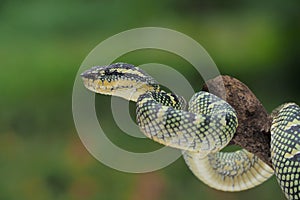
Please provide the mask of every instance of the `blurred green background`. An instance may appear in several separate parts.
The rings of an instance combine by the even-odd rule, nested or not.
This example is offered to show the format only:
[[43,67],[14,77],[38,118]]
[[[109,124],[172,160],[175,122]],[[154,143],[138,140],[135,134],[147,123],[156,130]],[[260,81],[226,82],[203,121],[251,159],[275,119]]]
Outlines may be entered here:
[[[0,199],[84,199],[127,200],[170,199],[174,200],[185,199],[234,199],[285,199],[274,177],[259,187],[248,191],[236,193],[224,193],[210,188],[198,181],[191,173],[181,158],[168,167],[152,173],[142,174],[128,174],[106,167],[91,156],[80,141],[73,122],[71,107],[72,87],[78,68],[85,57],[98,43],[115,34],[131,28],[147,26],[156,26],[174,29],[190,36],[204,46],[216,63],[221,73],[233,76],[241,80],[251,88],[269,112],[277,106],[287,101],[293,101],[300,103],[299,87],[300,1],[294,0],[282,1],[278,0],[268,1],[233,0],[229,1],[157,0],[148,1],[130,0],[126,1],[104,0],[100,1],[92,0],[81,1],[77,0],[48,0],[40,1],[0,0],[0,48],[1,62],[0,87]],[[158,62],[177,68],[186,63],[171,54],[146,50],[139,52],[132,52],[120,60],[137,65],[149,62]],[[148,140],[139,140],[128,136],[119,141],[121,147],[139,142],[138,151],[143,151],[144,142],[156,148],[157,144]],[[116,128],[109,109],[100,114],[108,116],[104,126],[115,135],[125,135]],[[186,68],[182,72],[194,86],[195,90],[199,90],[204,82]],[[109,97],[97,96],[97,110],[101,113],[101,106],[109,102]]]

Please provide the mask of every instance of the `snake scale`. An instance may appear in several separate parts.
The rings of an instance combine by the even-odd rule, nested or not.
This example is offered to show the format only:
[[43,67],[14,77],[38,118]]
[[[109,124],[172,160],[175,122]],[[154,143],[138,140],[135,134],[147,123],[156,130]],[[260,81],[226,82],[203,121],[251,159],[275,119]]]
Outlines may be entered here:
[[293,103],[285,104],[273,112],[273,120],[271,130],[271,156],[274,170],[253,154],[243,149],[233,152],[220,152],[228,144],[234,135],[238,125],[238,121],[235,110],[225,101],[214,95],[203,91],[194,94],[187,104],[183,97],[172,93],[168,93],[161,89],[159,83],[144,71],[130,64],[122,63],[117,63],[106,66],[95,66],[81,74],[85,87],[94,93],[117,96],[136,102],[136,119],[141,131],[149,138],[164,145],[180,149],[187,164],[196,177],[211,187],[222,191],[242,191],[257,186],[275,174],[280,186],[288,199],[300,199],[300,107]]

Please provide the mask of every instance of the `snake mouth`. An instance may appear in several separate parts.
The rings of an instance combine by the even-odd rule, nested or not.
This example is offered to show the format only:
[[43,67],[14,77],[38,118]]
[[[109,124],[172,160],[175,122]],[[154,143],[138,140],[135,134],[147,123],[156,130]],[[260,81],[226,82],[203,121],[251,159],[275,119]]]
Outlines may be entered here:
[[81,74],[82,79],[85,87],[89,90],[96,93],[115,96],[121,97],[127,100],[136,101],[140,94],[146,92],[148,89],[146,85],[142,84],[140,85],[134,82],[131,82],[128,80],[110,81],[109,81],[105,79],[104,80],[97,78],[92,78],[85,72]]
[[95,79],[91,78],[85,74],[84,74],[81,76],[85,87],[88,89],[97,93],[107,92],[111,92],[114,88],[110,85],[105,84],[105,82],[100,80],[101,79]]

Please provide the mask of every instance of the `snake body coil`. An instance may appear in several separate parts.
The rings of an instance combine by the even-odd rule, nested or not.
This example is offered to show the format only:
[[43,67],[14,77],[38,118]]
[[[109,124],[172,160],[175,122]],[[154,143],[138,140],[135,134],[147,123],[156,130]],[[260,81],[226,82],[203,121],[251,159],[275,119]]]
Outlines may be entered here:
[[[216,152],[228,144],[228,143],[233,136],[237,125],[237,119],[234,111],[231,106],[217,97],[205,92],[198,93],[192,97],[193,103],[201,106],[206,105],[206,110],[214,110],[213,114],[189,112],[179,109],[183,106],[172,106],[173,102],[179,102],[177,96],[160,91],[161,92],[152,92],[141,95],[137,102],[137,121],[142,131],[150,138],[167,146],[173,147],[194,152],[201,152],[203,155],[212,152]],[[190,104],[189,107],[193,107]],[[218,135],[215,133],[221,133]]]
[[276,116],[273,121],[271,128],[271,157],[275,171],[276,176],[280,186],[288,199],[300,199],[300,107],[293,103],[288,103],[280,107]]
[[[205,92],[196,93],[191,99],[187,106],[183,97],[161,90],[158,83],[150,76],[146,73],[138,68],[126,63],[118,63],[107,66],[94,67],[81,74],[85,86],[91,91],[102,94],[118,96],[136,102],[137,108],[136,112],[137,116],[137,122],[142,132],[151,139],[162,144],[182,150],[186,163],[194,174],[205,183],[214,188],[225,191],[239,191],[251,188],[260,184],[272,176],[273,170],[256,156],[244,150],[240,150],[235,152],[220,152],[230,141],[234,135],[238,123],[235,111],[228,103],[212,94]],[[283,190],[289,199],[299,199],[299,176],[300,172],[299,163],[300,162],[299,121],[300,111],[295,108],[285,107],[278,112],[274,120],[272,128],[272,157],[276,175]]]

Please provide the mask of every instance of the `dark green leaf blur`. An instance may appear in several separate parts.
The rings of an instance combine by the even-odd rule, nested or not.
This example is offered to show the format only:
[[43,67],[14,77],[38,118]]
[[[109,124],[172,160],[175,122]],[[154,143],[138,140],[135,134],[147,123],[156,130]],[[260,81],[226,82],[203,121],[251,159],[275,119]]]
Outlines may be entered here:
[[[100,42],[113,35],[131,28],[150,26],[170,28],[182,32],[199,42],[213,58],[221,73],[236,77],[248,85],[261,101],[269,113],[283,102],[293,101],[300,104],[299,84],[300,80],[300,1],[296,0],[281,1],[277,0],[255,1],[245,0],[217,1],[175,0],[154,0],[148,1],[130,0],[126,1],[116,0],[44,0],[40,1],[0,0],[0,54],[1,58],[0,89],[0,200],[17,200],[21,199],[40,200],[56,199],[63,200],[99,199],[108,200],[182,200],[218,199],[227,200],[250,199],[279,200],[285,199],[274,177],[260,186],[244,192],[226,193],[209,188],[194,177],[181,158],[164,169],[144,174],[130,174],[117,171],[102,164],[90,155],[80,140],[75,128],[72,115],[72,91],[74,79],[81,64],[88,53]],[[96,95],[96,106],[100,116],[108,116],[103,125],[112,141],[125,149],[140,151],[162,147],[149,140],[125,137],[123,132],[115,126],[110,110],[106,107],[110,104],[109,97]],[[177,68],[188,63],[171,54],[153,50],[142,50],[125,55],[117,60],[137,65],[152,62],[162,63]],[[195,90],[200,90],[203,83],[200,76],[195,76],[189,68],[182,72],[191,83]]]

